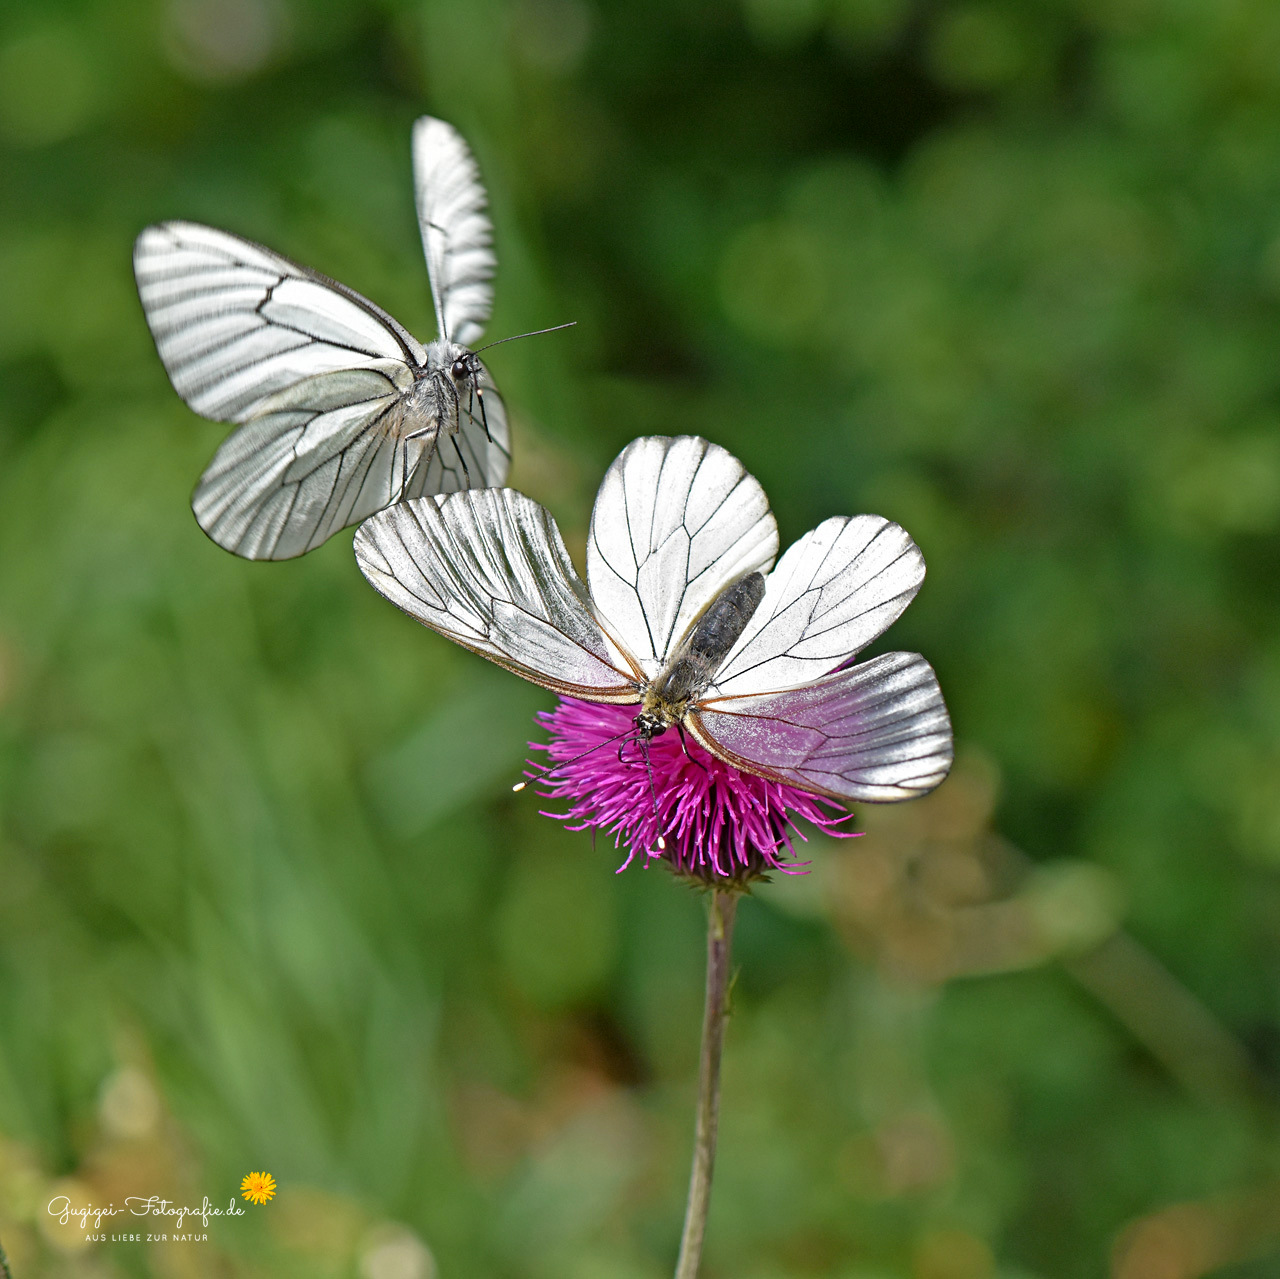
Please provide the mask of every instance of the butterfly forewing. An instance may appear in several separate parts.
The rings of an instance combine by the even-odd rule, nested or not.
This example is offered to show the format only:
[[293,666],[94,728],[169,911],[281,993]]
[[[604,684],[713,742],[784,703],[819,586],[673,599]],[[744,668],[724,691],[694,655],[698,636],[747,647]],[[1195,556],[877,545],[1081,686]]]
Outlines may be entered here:
[[720,693],[750,693],[791,687],[828,673],[877,637],[900,615],[917,593],[925,573],[924,559],[905,529],[878,515],[830,518],[789,547],[767,578],[764,598],[716,677]]
[[258,415],[264,401],[307,378],[344,369],[396,362],[406,368],[425,357],[423,346],[369,300],[254,243],[222,231],[186,222],[169,222],[146,228],[135,243],[134,267],[143,308],[161,358],[176,390],[195,412],[219,421],[244,422]]
[[634,673],[619,668],[617,655],[588,607],[585,588],[574,571],[555,522],[545,508],[511,489],[488,489],[406,501],[367,520],[355,535],[355,552],[360,569],[375,588],[416,620],[536,683],[560,693],[595,701],[636,702],[640,697]]
[[447,122],[424,116],[413,125],[413,149],[416,199],[421,233],[430,277],[440,336],[468,347],[476,344],[491,314],[493,298],[492,279],[496,264],[492,246],[492,226],[486,211],[487,199],[474,158],[462,137]]
[[726,450],[695,437],[648,437],[632,442],[607,471],[593,509],[587,552],[587,576],[595,606],[613,634],[640,659],[648,675],[655,676],[701,611],[731,582],[771,564],[778,547],[777,527],[762,488]]

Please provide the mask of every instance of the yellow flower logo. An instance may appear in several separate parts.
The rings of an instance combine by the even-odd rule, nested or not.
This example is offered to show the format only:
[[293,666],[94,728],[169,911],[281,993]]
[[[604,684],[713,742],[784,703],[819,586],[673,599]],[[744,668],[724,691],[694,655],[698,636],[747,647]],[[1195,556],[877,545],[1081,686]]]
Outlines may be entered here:
[[245,1199],[260,1205],[271,1199],[276,1194],[276,1183],[271,1175],[265,1172],[251,1172],[243,1178],[241,1185],[241,1190]]

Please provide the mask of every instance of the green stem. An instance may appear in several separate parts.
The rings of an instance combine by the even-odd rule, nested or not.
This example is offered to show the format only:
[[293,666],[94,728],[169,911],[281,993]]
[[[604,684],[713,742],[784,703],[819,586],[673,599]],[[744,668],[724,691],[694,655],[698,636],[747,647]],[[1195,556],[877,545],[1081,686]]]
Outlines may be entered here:
[[7,1257],[4,1250],[2,1243],[0,1243],[0,1275],[5,1279],[12,1279],[12,1277]]
[[737,893],[713,888],[710,902],[707,947],[706,999],[701,1044],[698,1103],[693,1161],[683,1232],[674,1279],[697,1279],[709,1205],[718,1126],[720,1068],[727,1012],[732,930],[737,903]]

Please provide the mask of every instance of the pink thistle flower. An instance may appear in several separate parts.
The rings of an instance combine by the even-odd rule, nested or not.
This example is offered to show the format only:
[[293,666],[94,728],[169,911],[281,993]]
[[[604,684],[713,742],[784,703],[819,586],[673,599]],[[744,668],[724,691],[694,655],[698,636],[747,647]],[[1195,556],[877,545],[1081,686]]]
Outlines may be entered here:
[[647,766],[634,732],[634,709],[563,698],[554,710],[537,716],[550,735],[549,743],[530,742],[531,750],[545,752],[552,765],[549,772],[536,764],[528,775],[538,779],[543,796],[572,802],[567,812],[545,814],[565,821],[571,830],[598,829],[614,836],[615,847],[626,846],[628,851],[619,873],[640,853],[646,861],[662,858],[677,872],[701,880],[746,880],[773,870],[798,874],[803,866],[795,861],[792,835],[806,836],[794,825],[797,817],[838,835],[854,834],[834,829],[851,816],[818,797],[789,785],[747,773],[709,753],[694,740],[682,745],[675,733],[653,739],[647,745]]

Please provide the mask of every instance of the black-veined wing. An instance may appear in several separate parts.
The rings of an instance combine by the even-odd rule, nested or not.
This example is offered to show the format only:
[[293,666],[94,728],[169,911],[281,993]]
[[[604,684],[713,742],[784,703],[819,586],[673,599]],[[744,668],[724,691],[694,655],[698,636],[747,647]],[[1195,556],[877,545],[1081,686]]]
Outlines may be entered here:
[[355,553],[360,570],[377,590],[416,620],[529,680],[558,693],[594,701],[630,703],[640,700],[636,674],[596,621],[553,518],[542,506],[512,489],[486,489],[405,501],[368,519],[355,534]]
[[614,635],[639,659],[648,676],[654,677],[691,624],[731,581],[771,564],[778,547],[777,527],[761,486],[727,450],[696,437],[647,437],[632,442],[608,469],[594,504],[587,550],[587,578],[595,606]]
[[414,387],[414,370],[425,358],[424,348],[390,316],[358,294],[263,247],[223,231],[184,221],[148,226],[136,240],[134,263],[141,301],[159,353],[175,389],[193,410],[212,419],[245,424],[222,445],[193,494],[193,508],[201,526],[220,546],[249,558],[284,559],[306,552],[333,533],[393,501],[424,452],[423,444],[398,445],[401,401]]
[[391,317],[361,295],[266,248],[221,230],[178,220],[145,228],[135,243],[134,268],[143,309],[159,353],[175,389],[193,410],[212,420],[243,423],[259,415],[263,402],[308,377],[354,368],[422,364],[425,348]]
[[790,546],[766,578],[764,597],[715,676],[716,690],[722,694],[743,694],[791,687],[828,673],[869,644],[895,621],[916,594],[925,575],[924,558],[904,528],[879,516],[832,517]]
[[417,211],[441,338],[472,347],[480,337],[492,311],[495,258],[492,247],[492,225],[486,212],[487,200],[476,162],[460,133],[442,120],[424,116],[415,122],[412,141]]
[[193,493],[192,507],[199,525],[219,545],[246,558],[280,560],[296,557],[322,544],[330,536],[400,499],[406,475],[427,469],[421,464],[432,442],[402,438],[403,393],[391,375],[375,369],[356,369],[312,377],[274,398],[262,414],[237,430],[220,446]]
[[711,751],[740,768],[842,801],[893,801],[925,794],[945,778],[953,759],[952,730],[934,671],[919,654],[889,653],[790,690],[713,698],[701,703],[688,718],[689,730]]

